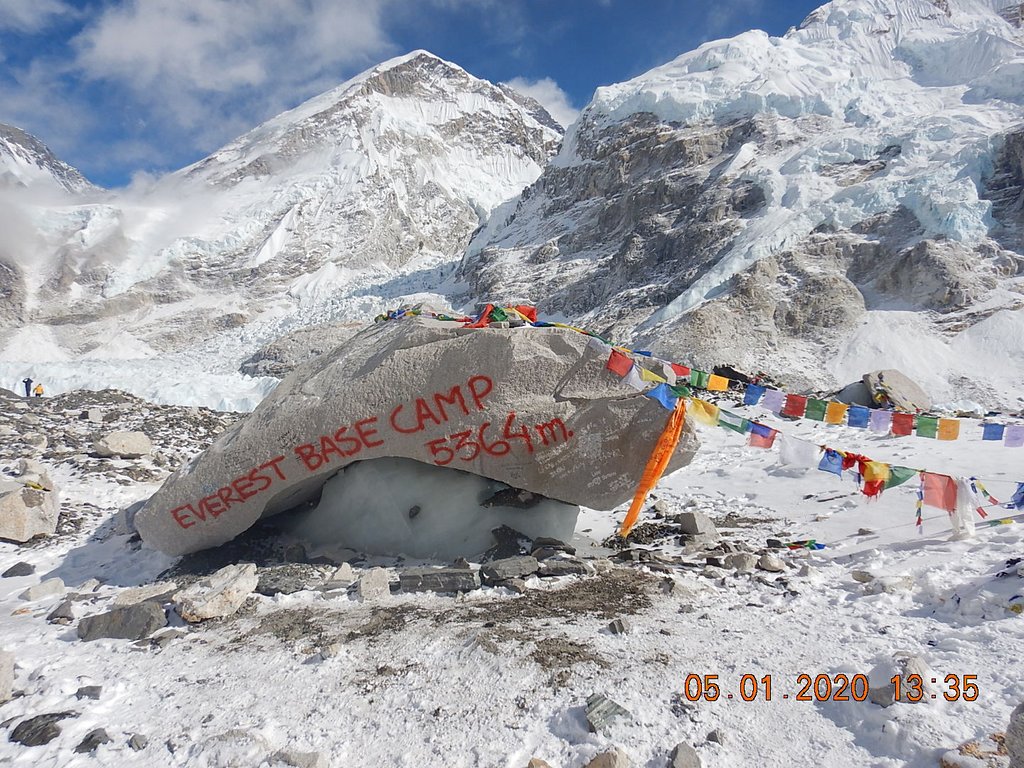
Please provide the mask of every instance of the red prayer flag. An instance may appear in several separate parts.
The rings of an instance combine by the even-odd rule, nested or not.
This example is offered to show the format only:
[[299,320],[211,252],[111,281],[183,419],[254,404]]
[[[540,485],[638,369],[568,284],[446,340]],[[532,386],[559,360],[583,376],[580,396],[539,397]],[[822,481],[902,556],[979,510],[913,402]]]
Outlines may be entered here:
[[894,413],[892,419],[891,431],[894,436],[907,436],[912,434],[914,426],[914,415],[906,413]]
[[923,472],[923,504],[941,509],[951,513],[955,512],[957,497],[957,484],[954,478],[945,475]]
[[528,305],[517,305],[513,308],[524,316],[532,323],[537,322],[537,311],[536,307]]
[[772,448],[775,438],[779,434],[777,430],[767,428],[760,424],[756,424],[748,437],[748,445],[752,447],[767,449]]
[[691,372],[691,368],[674,363],[670,363],[670,366],[674,372],[678,377],[688,377]]
[[476,322],[469,323],[464,327],[471,328],[485,328],[489,324],[491,312],[494,308],[494,304],[487,304],[485,308]]
[[613,348],[605,367],[618,375],[618,376],[623,377],[627,375],[633,366],[633,362],[629,357]]
[[807,403],[807,397],[793,394],[787,394],[784,406],[781,411],[781,415],[798,418],[802,418],[805,415]]

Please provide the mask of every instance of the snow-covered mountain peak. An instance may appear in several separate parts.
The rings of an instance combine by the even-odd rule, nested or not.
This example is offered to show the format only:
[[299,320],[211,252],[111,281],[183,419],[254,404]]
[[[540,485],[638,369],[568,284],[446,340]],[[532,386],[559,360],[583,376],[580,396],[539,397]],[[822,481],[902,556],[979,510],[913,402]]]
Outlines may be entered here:
[[0,124],[0,189],[19,188],[38,186],[74,193],[92,191],[96,189],[78,170],[59,159],[42,141],[21,129],[7,124]]

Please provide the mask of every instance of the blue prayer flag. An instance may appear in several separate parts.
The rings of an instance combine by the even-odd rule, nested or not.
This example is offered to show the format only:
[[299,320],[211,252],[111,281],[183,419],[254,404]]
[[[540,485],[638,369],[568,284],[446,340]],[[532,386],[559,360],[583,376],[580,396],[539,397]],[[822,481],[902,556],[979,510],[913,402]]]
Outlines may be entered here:
[[665,383],[660,383],[649,391],[644,393],[646,396],[656,400],[664,407],[669,410],[674,410],[676,406],[678,398],[672,391],[670,387]]
[[751,432],[755,435],[766,438],[771,436],[776,430],[763,424],[756,422],[751,422]]
[[818,466],[819,470],[832,473],[842,477],[842,457],[839,453],[832,449],[826,448]]
[[744,405],[756,405],[766,390],[766,387],[748,383],[744,397]]
[[1019,483],[1017,488],[1006,507],[1011,507],[1017,509],[1024,509],[1024,483]]
[[995,424],[989,423],[983,425],[983,440],[992,441],[1002,441],[1005,429],[1004,424]]
[[863,428],[867,428],[870,418],[870,409],[863,406],[851,406],[848,411],[847,415],[849,427]]

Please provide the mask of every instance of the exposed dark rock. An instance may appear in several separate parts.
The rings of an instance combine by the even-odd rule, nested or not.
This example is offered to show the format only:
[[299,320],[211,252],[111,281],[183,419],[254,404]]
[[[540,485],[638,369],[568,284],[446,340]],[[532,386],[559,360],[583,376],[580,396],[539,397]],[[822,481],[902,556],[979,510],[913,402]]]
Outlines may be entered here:
[[134,605],[116,609],[102,614],[81,619],[77,630],[79,638],[85,641],[89,641],[106,638],[137,640],[147,637],[162,627],[166,626],[167,620],[164,610],[160,604],[148,600]]
[[59,712],[39,715],[27,719],[18,724],[9,735],[9,741],[19,743],[25,746],[39,746],[47,744],[61,734],[61,728],[56,724],[61,720],[76,716],[75,712]]

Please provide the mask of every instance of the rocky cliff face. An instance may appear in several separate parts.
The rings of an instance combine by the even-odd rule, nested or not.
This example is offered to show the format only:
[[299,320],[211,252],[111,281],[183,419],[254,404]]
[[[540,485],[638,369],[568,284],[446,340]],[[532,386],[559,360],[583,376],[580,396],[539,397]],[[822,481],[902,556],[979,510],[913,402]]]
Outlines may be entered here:
[[17,127],[0,123],[0,189],[21,188],[41,186],[73,193],[91,191],[96,189],[78,170],[62,161],[40,140]]
[[[824,6],[781,39],[754,32],[706,45],[630,82],[599,89],[544,174],[513,203],[501,208],[473,241],[459,270],[472,295],[533,300],[546,312],[562,313],[610,335],[707,367],[727,362],[776,374],[796,386],[831,386],[859,376],[858,369],[902,344],[909,348],[926,341],[932,360],[901,353],[942,397],[956,381],[981,401],[1009,402],[999,388],[975,383],[953,357],[958,335],[987,321],[1020,325],[1024,268],[1020,239],[1024,85],[1012,75],[1024,66],[1021,32],[1001,18],[997,0],[910,0],[839,0]],[[881,330],[895,337],[890,345],[865,344]]]

